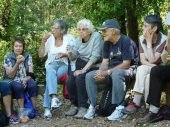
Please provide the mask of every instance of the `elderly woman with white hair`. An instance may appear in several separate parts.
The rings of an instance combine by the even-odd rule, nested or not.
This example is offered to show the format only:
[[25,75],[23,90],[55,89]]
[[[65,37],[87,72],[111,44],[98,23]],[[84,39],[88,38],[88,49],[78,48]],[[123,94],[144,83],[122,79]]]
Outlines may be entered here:
[[76,70],[67,78],[66,83],[68,89],[69,97],[71,104],[70,109],[64,114],[67,116],[73,116],[77,118],[83,118],[83,117],[87,110],[88,104],[87,102],[88,98],[85,85],[85,79],[86,73],[92,70],[97,69],[97,64],[101,58],[102,50],[104,41],[103,40],[101,36],[98,32],[94,32],[94,28],[92,23],[91,21],[87,19],[83,19],[78,22],[77,27],[78,32],[79,36],[76,40],[75,43],[75,48],[72,50],[71,51],[69,46],[67,47],[69,52],[68,55],[71,60],[77,59],[76,60]]
[[58,86],[58,80],[68,72],[68,55],[67,48],[66,48],[68,44],[70,45],[74,44],[75,39],[69,34],[67,34],[67,25],[65,21],[63,20],[55,20],[51,28],[51,33],[47,33],[47,34],[43,36],[41,46],[40,44],[39,53],[39,57],[43,57],[47,55],[48,55],[45,65],[46,71],[46,86],[44,98],[43,106],[45,109],[44,117],[47,118],[48,118],[52,117],[51,110],[51,109],[56,108],[57,108],[61,105],[61,101],[60,101],[57,96],[58,94],[57,84]]

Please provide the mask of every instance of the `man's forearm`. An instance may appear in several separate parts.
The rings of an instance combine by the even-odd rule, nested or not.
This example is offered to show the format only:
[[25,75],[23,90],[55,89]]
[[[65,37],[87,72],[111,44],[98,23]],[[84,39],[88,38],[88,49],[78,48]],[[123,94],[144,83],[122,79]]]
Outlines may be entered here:
[[108,69],[108,65],[104,64],[101,64],[99,68],[99,70],[103,70],[104,71]]

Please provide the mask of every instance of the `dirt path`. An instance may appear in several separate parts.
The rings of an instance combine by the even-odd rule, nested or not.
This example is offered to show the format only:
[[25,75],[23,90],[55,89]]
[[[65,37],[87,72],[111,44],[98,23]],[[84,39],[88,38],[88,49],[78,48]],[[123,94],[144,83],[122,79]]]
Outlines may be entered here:
[[[141,111],[135,114],[130,116],[126,116],[122,121],[113,121],[115,122],[109,121],[105,121],[105,118],[103,117],[97,117],[91,121],[79,119],[71,118],[73,117],[68,117],[64,116],[64,110],[65,112],[67,108],[68,110],[69,105],[69,101],[67,100],[63,100],[63,104],[60,108],[60,109],[54,111],[53,114],[54,114],[52,119],[48,121],[43,118],[42,97],[38,101],[38,107],[39,116],[36,118],[26,123],[22,123],[15,125],[10,125],[10,127],[134,127],[136,119],[143,116],[144,115],[144,111],[141,110]],[[142,126],[149,127],[170,127],[170,121],[162,121],[162,122],[155,123],[157,124],[144,125]]]

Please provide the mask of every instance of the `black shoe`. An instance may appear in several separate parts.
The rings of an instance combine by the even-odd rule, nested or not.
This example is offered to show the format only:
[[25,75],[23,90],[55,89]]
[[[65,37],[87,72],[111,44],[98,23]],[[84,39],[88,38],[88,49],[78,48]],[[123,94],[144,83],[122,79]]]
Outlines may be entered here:
[[143,118],[139,118],[136,122],[136,124],[142,124],[147,123],[158,122],[155,120],[159,117],[156,115],[159,115],[151,112],[148,112],[146,116]]

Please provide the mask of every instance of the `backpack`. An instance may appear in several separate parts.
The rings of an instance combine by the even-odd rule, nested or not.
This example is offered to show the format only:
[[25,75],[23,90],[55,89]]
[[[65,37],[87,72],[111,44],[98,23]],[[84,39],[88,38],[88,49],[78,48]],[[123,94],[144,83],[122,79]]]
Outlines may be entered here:
[[5,114],[1,113],[0,114],[0,127],[5,127],[9,125],[9,119]]
[[25,112],[23,113],[27,113],[22,115],[26,115],[31,119],[35,117],[36,117],[36,112],[34,108],[30,99],[30,97],[27,91],[26,93],[25,91],[24,96],[24,104]]
[[112,113],[115,109],[117,105],[116,104],[112,104],[112,94],[111,89],[107,89],[102,92],[102,96],[101,96],[98,109],[96,110],[96,114],[99,115],[104,116],[108,116],[112,114]]

